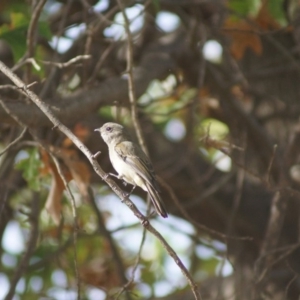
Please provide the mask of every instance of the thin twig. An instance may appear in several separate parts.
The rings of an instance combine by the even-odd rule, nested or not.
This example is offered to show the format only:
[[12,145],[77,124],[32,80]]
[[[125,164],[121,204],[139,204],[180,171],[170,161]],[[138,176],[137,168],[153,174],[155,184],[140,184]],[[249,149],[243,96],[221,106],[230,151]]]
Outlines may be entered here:
[[137,255],[135,264],[134,265],[132,270],[132,274],[130,279],[127,283],[127,284],[123,286],[123,287],[118,293],[115,297],[115,300],[118,300],[122,293],[127,290],[134,281],[136,272],[141,259],[141,254],[146,238],[147,231],[144,227],[142,237]]
[[274,195],[272,201],[270,209],[270,215],[264,239],[261,248],[259,257],[256,263],[255,271],[255,275],[256,281],[253,290],[253,299],[256,299],[257,295],[261,292],[264,284],[262,282],[266,275],[273,265],[292,252],[293,251],[287,251],[287,254],[282,254],[279,258],[275,259],[272,249],[276,249],[285,217],[287,206],[287,201],[288,201],[286,193],[281,192],[277,191]]
[[41,62],[46,65],[50,65],[55,66],[60,69],[68,67],[73,64],[78,62],[79,61],[83,60],[87,60],[91,58],[91,55],[79,55],[75,57],[64,63],[55,62],[45,61],[42,60]]
[[[73,237],[71,234],[68,239],[62,244],[58,246],[59,247],[54,250],[50,250],[45,254],[42,259],[35,262],[34,262],[28,266],[28,271],[32,272],[40,269],[50,264],[56,259],[66,251],[74,244]],[[90,241],[90,238],[99,236],[99,233],[97,232],[90,234],[85,233],[81,231],[78,235],[78,240],[89,239]]]
[[[73,215],[74,221],[73,242],[74,250],[74,258],[75,270],[77,285],[77,299],[79,300],[80,298],[80,278],[78,270],[77,257],[77,249],[76,251],[77,243],[77,237],[78,229],[77,214],[75,202],[75,199],[64,176],[59,163],[55,156],[53,154],[48,147],[47,147],[42,143],[40,139],[31,132],[31,133],[37,141],[37,143],[33,142],[35,146],[38,145],[45,149],[48,152],[52,158],[56,166],[58,173],[60,176],[63,182],[68,193],[69,197],[71,201]],[[18,119],[6,106],[0,98],[0,103],[7,112],[9,114],[22,126],[24,126],[23,122]],[[23,133],[25,134],[27,127],[24,127]]]
[[[264,278],[269,270],[275,265],[287,257],[293,252],[300,247],[300,245],[298,242],[297,244],[291,245],[287,247],[283,247],[285,248],[283,253],[270,263],[270,265],[266,266],[262,272],[261,272],[259,277],[257,278],[256,279],[256,284],[260,283]],[[274,256],[275,253],[283,250],[280,248],[278,249],[272,250],[268,253],[265,253],[262,258],[261,256],[259,259],[260,260],[265,257],[270,256],[268,255]],[[258,263],[257,261],[256,266]]]
[[278,191],[274,195],[272,199],[272,201],[270,209],[270,215],[266,232],[261,249],[261,255],[265,255],[269,250],[276,248],[278,240],[280,236],[281,227],[282,227],[287,206],[287,198],[283,201],[280,199],[285,196],[282,193]]
[[4,300],[9,300],[13,299],[15,292],[16,287],[19,280],[26,270],[28,265],[29,265],[29,261],[34,250],[35,249],[38,237],[39,227],[38,217],[39,213],[39,206],[40,200],[38,194],[34,193],[33,196],[31,204],[31,212],[29,218],[31,224],[31,228],[26,250],[19,264],[15,270],[14,273],[13,277],[10,283],[10,288]]
[[[32,142],[34,146],[40,145],[38,146],[40,146],[48,152],[52,158],[56,166],[58,173],[60,176],[63,182],[68,193],[69,197],[71,201],[73,215],[74,221],[73,242],[74,248],[74,258],[75,270],[77,285],[77,296],[78,300],[80,299],[80,279],[78,270],[77,257],[77,249],[76,251],[77,243],[78,226],[77,217],[77,213],[76,208],[75,201],[74,197],[64,176],[59,163],[55,156],[53,154],[48,147],[44,145],[40,139],[31,131],[31,132],[30,132],[37,141],[38,142]],[[20,125],[24,127],[24,129],[22,133],[26,133],[27,128],[24,123],[15,116],[7,107],[4,102],[0,99],[0,103],[7,113],[11,115],[14,120]]]
[[[244,169],[240,168],[242,169],[238,169],[237,173],[236,182],[236,191],[235,196],[233,201],[233,205],[229,218],[226,232],[229,235],[233,233],[233,227],[236,216],[241,202],[245,177],[246,173]],[[247,144],[247,135],[245,132],[242,137],[243,143],[243,148],[246,149],[247,147],[246,142]],[[242,164],[245,165],[246,163],[246,157],[245,152],[241,152],[242,158]]]
[[[228,149],[222,146],[224,142],[222,141],[220,142],[212,138],[208,135],[204,135],[206,136],[199,141],[204,141],[205,145],[206,145],[216,149],[223,153],[230,158],[235,165],[242,169],[249,175],[257,179],[262,182],[265,186],[269,186],[266,181],[264,177],[263,179],[259,174],[255,173],[247,168],[246,166],[241,163],[238,162],[230,152],[229,150],[230,149],[237,149],[240,151],[244,151],[244,149],[240,147],[233,145],[229,144],[229,149]],[[278,186],[276,186],[276,190],[278,190]]]
[[43,8],[47,0],[39,0],[35,8],[31,17],[31,20],[28,28],[26,44],[27,44],[27,57],[31,58],[32,57],[34,56],[35,39],[35,35],[39,18]]
[[7,89],[18,90],[18,88],[16,86],[8,84],[4,85],[2,85],[1,84],[0,89]]
[[19,68],[25,64],[30,63],[37,69],[40,69],[33,57],[34,53],[35,41],[34,41],[37,24],[44,5],[46,2],[46,0],[42,0],[37,4],[35,9],[32,15],[28,28],[26,40],[27,47],[27,51],[26,52],[16,65],[11,70],[15,71]]
[[[135,87],[133,77],[133,47],[132,36],[130,30],[130,24],[123,5],[122,1],[118,0],[119,5],[124,19],[126,35],[127,35],[127,63],[128,83],[128,90],[129,98],[131,109],[131,115],[133,123],[139,143],[143,151],[149,156],[149,153],[144,140],[141,128],[139,122],[138,118],[138,114],[136,104],[135,91]],[[195,299],[201,299],[201,297],[196,284],[193,279],[191,275],[181,261],[174,250],[170,247],[159,233],[149,224],[151,227],[151,231],[147,226],[146,228],[157,237],[156,233],[161,237],[160,241],[179,267],[188,281],[195,297]]]
[[273,147],[273,151],[272,155],[267,171],[267,182],[270,184],[271,171],[273,163],[275,158],[276,152],[278,145],[275,144]]
[[[47,0],[41,0],[39,1],[38,1],[34,10],[33,11],[28,29],[26,42],[27,46],[27,51],[25,55],[26,58],[33,58],[35,54],[36,37],[38,22],[40,16],[43,8]],[[26,78],[25,82],[29,83],[31,72],[31,68],[28,66],[26,70]]]
[[12,71],[15,71],[21,67],[26,64],[30,64],[38,71],[42,70],[41,69],[41,68],[33,57],[29,57],[31,58],[28,58],[24,60],[22,60],[15,65],[12,69]]
[[[54,48],[55,51],[53,57],[52,56],[53,61],[57,61],[59,57],[58,47],[59,41],[60,38],[65,28],[65,25],[67,21],[68,15],[72,6],[73,1],[75,0],[66,0],[64,5],[64,9],[58,26],[57,39],[53,48]],[[50,89],[54,88],[53,87],[53,82],[56,82],[55,77],[57,77],[58,71],[58,69],[54,67],[50,67],[50,70],[48,74],[47,79],[43,85],[42,89],[39,95],[41,97],[43,97],[49,93]]]
[[[138,140],[139,144],[146,155],[147,154],[149,157],[149,152],[146,145],[141,128],[138,117],[138,113],[136,104],[135,87],[133,75],[133,41],[132,36],[130,30],[130,24],[123,5],[122,0],[117,0],[122,13],[124,20],[125,26],[125,30],[127,37],[127,63],[128,85],[128,93],[131,111],[131,115],[133,124]],[[140,246],[139,251],[135,265],[133,269],[131,279],[125,287],[120,292],[117,296],[117,300],[124,289],[131,284],[134,280],[135,273],[137,268],[140,261],[140,257],[143,245],[144,245],[146,235],[146,231],[144,227],[143,235]],[[200,294],[195,287],[196,285],[194,282],[187,269],[185,269],[187,274],[190,278],[191,286],[194,293],[196,299],[198,299],[197,297],[201,298]],[[148,211],[150,208],[150,201],[148,201]],[[182,263],[182,267],[186,268],[185,267]]]
[[126,299],[130,300],[131,299],[132,299],[128,290],[127,291],[128,284],[127,286],[128,281],[125,274],[126,273],[124,265],[122,259],[116,246],[114,240],[112,236],[112,232],[108,231],[105,225],[105,223],[103,217],[96,204],[95,201],[93,193],[91,189],[89,189],[89,196],[91,205],[96,215],[98,222],[98,228],[101,233],[103,233],[104,236],[108,242],[114,259],[120,280],[125,288],[126,292]]
[[[5,149],[0,152],[0,156],[1,156],[16,144],[23,138],[27,130],[27,127],[24,127],[20,135],[13,141],[8,145],[5,148]],[[1,100],[0,103],[2,104]]]
[[[14,121],[20,125],[24,128],[27,128],[26,124],[21,121],[18,117],[18,116],[13,113],[7,106],[4,101],[0,98],[0,104],[3,108],[5,112],[9,115],[10,115],[11,118],[15,120]],[[21,92],[22,92],[21,90],[17,88],[18,91]]]
[[287,264],[287,265],[290,270],[294,275],[293,277],[287,285],[285,289],[285,296],[284,300],[288,300],[288,291],[291,286],[294,282],[299,276],[298,273],[294,270],[293,269],[290,265],[288,261]]
[[2,187],[1,191],[2,189],[2,198],[0,204],[0,220],[3,220],[2,214],[4,211],[4,210],[6,207],[8,200],[8,194],[7,190],[4,190],[4,192]]
[[[96,107],[100,105],[110,105],[114,102],[121,103],[126,106],[128,103],[126,96],[124,99],[124,93],[128,93],[128,84],[122,77],[114,76],[100,84],[89,89],[88,94],[86,89],[82,89],[72,95],[62,96],[57,99],[57,95],[56,95],[44,100],[52,106],[53,106],[58,115],[66,122],[80,120],[85,117],[88,113],[95,112]],[[142,61],[140,66],[134,71],[134,75],[135,83],[138,88],[137,92],[137,96],[143,94],[150,82],[155,78],[164,76],[172,66],[173,62],[171,56],[155,54],[150,59],[151,63],[156,64],[161,67],[150,69],[144,68],[148,65],[146,61]],[[35,127],[40,127],[45,125],[49,126],[49,119],[34,105],[29,105],[26,103],[19,101],[9,101],[7,104],[16,115],[30,126]],[[2,123],[12,123],[11,119],[1,107],[0,109],[0,118]],[[32,118],[28,118],[28,114],[35,116]],[[51,69],[58,70],[57,68],[51,66]],[[44,84],[47,84],[50,74]],[[39,96],[42,98],[41,93]]]
[[197,286],[192,277],[176,253],[157,230],[151,225],[146,217],[142,214],[128,197],[127,193],[123,192],[111,177],[104,172],[97,161],[87,147],[74,135],[70,129],[69,129],[58,120],[48,105],[42,101],[35,93],[27,89],[27,88],[23,81],[16,75],[4,64],[0,60],[0,71],[13,81],[16,86],[22,89],[26,93],[30,100],[34,102],[48,118],[53,123],[54,127],[59,129],[63,133],[80,149],[90,162],[95,171],[110,187],[116,195],[120,198],[122,202],[130,208],[133,213],[141,222],[143,226],[157,238],[178,266],[186,278],[191,288],[196,299],[201,299],[201,297]]
[[58,245],[60,246],[53,251],[52,251],[49,249],[45,255],[39,260],[35,262],[34,262],[28,266],[28,271],[31,272],[38,270],[39,270],[44,267],[48,265],[46,264],[52,264],[55,259],[59,258],[62,253],[66,251],[70,247],[74,244],[73,237],[71,234],[68,239],[63,243],[65,244]]
[[124,19],[126,35],[127,35],[127,69],[126,71],[128,75],[128,90],[129,98],[131,109],[131,115],[134,128],[140,145],[143,151],[149,156],[149,152],[148,152],[139,122],[138,118],[138,114],[136,104],[135,90],[135,86],[133,78],[133,47],[132,36],[130,30],[130,24],[123,5],[122,1],[118,0],[118,3],[121,9],[122,14]]
[[159,176],[159,182],[168,192],[170,196],[179,210],[185,218],[187,220],[197,228],[204,231],[216,236],[217,236],[222,239],[227,240],[225,239],[242,240],[253,240],[253,238],[251,237],[239,237],[227,235],[209,228],[204,225],[197,222],[192,219],[183,207],[180,202],[178,198],[171,187],[161,178]]
[[102,66],[104,62],[112,50],[116,45],[115,43],[111,43],[105,50],[100,57],[94,69],[92,74],[88,80],[87,82],[90,83],[94,81],[98,74],[100,69]]
[[48,151],[56,167],[58,173],[60,177],[64,184],[66,190],[70,200],[71,200],[72,211],[74,224],[73,235],[73,240],[74,258],[74,262],[75,272],[77,287],[77,299],[79,300],[80,298],[80,290],[81,284],[80,277],[78,269],[77,248],[77,237],[79,228],[78,223],[77,211],[74,196],[71,190],[63,173],[63,171],[60,164],[58,160],[53,153],[52,153]]
[[193,279],[191,275],[182,262],[179,258],[175,251],[174,251],[162,236],[149,222],[146,222],[146,223],[142,225],[157,238],[158,238],[162,245],[170,256],[171,256],[180,269],[183,274],[187,280],[191,288],[194,295],[195,299],[199,299],[201,300],[201,296],[197,285]]

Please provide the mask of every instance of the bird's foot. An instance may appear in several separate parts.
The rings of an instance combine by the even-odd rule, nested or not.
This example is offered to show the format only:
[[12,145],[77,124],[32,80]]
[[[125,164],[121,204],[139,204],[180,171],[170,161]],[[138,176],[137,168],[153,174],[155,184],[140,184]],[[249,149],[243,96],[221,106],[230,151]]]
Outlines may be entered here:
[[141,224],[145,227],[149,226],[150,223],[149,222],[148,218],[144,218],[146,219],[142,220]]
[[105,180],[110,176],[116,177],[116,178],[120,179],[118,175],[111,173],[106,173],[103,178]]
[[136,187],[136,185],[134,185],[131,190],[130,192],[130,196],[131,195]]
[[112,176],[118,179],[120,179],[120,176],[116,174],[110,173],[107,174],[111,176]]
[[[129,193],[124,193],[124,197],[127,198],[129,198],[136,187],[135,184]],[[124,182],[123,183],[124,185]],[[127,183],[126,184],[127,186]]]
[[[125,199],[129,199],[129,198],[131,194],[126,192],[123,192],[123,198]],[[123,202],[124,202],[124,200],[120,200]]]

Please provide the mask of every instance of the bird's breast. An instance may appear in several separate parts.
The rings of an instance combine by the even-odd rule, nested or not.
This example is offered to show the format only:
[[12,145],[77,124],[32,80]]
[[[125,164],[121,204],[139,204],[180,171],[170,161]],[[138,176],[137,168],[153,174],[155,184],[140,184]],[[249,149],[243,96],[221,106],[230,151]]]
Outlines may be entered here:
[[120,177],[128,183],[130,184],[139,186],[145,190],[146,190],[146,187],[143,180],[140,175],[137,174],[133,167],[126,162],[126,159],[121,158],[114,149],[109,149],[109,154],[111,162],[114,168],[117,172]]

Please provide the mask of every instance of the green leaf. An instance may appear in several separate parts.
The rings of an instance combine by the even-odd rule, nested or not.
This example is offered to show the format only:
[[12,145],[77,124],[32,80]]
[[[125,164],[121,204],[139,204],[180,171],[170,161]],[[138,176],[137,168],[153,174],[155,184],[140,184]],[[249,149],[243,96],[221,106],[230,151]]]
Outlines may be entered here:
[[259,0],[230,0],[229,3],[229,8],[236,12],[238,14],[242,16],[256,16],[259,11],[261,5],[261,1]]
[[37,148],[32,148],[34,149],[27,150],[28,156],[28,157],[19,161],[16,165],[16,169],[21,170],[23,171],[22,175],[27,182],[30,188],[35,191],[39,191],[41,186],[40,182],[39,171],[42,165],[39,155],[39,152]]
[[0,27],[0,38],[5,40],[10,45],[14,55],[15,60],[19,59],[23,56],[26,51],[26,36],[29,24],[29,20],[24,14],[20,13],[11,13],[10,16],[10,24],[5,24],[1,26]]
[[152,266],[152,262],[150,261],[143,261],[141,265],[142,265],[141,272],[141,278],[142,282],[146,283],[152,286],[156,281],[157,280],[156,275],[151,268]]
[[219,260],[216,258],[215,257],[205,260],[201,260],[201,270],[205,272],[207,272],[208,275],[212,275],[214,274],[219,263]]
[[[27,45],[26,41],[28,28],[29,27],[30,19],[22,13],[18,12],[19,13],[10,13],[10,24],[3,24],[0,28],[0,38],[6,41],[10,45],[14,55],[14,59],[17,61],[23,56],[27,49]],[[51,39],[51,33],[48,22],[43,21],[38,23],[38,33],[42,36],[47,39]]]
[[202,132],[202,134],[207,134],[207,131],[210,131],[208,132],[210,136],[210,137],[215,139],[220,140],[224,139],[229,132],[229,130],[228,126],[224,123],[216,119],[211,118],[207,118],[203,120],[202,120],[200,129]]
[[286,25],[287,23],[286,17],[283,8],[283,0],[273,0],[268,2],[268,8],[270,13],[274,19],[282,25]]
[[112,107],[110,106],[104,106],[100,108],[98,112],[100,113],[98,114],[104,118],[107,118],[108,119],[112,118]]
[[49,22],[43,21],[42,21],[38,23],[38,31],[40,35],[48,40],[50,40],[52,38],[52,34],[49,26]]
[[161,7],[160,5],[160,1],[158,0],[152,0],[152,2],[156,12],[159,12]]

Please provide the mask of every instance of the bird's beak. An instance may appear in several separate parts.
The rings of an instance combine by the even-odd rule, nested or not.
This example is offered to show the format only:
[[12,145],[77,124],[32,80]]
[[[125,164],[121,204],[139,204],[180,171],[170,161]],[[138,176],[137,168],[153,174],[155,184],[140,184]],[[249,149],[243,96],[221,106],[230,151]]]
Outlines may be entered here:
[[101,128],[96,128],[98,129],[94,129],[94,131],[98,131],[101,132]]

